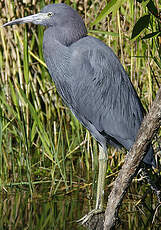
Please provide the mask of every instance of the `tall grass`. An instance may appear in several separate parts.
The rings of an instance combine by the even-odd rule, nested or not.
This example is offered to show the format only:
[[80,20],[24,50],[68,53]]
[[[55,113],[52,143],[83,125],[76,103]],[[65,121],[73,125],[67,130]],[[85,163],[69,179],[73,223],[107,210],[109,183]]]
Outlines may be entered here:
[[[73,116],[68,108],[63,104],[49,75],[44,62],[42,53],[43,33],[44,28],[30,25],[21,25],[5,28],[1,28],[0,53],[0,66],[1,70],[0,85],[0,182],[1,188],[7,191],[10,187],[15,188],[20,187],[29,189],[31,194],[35,191],[41,191],[40,187],[44,184],[48,183],[48,191],[50,195],[60,192],[71,192],[79,187],[86,187],[91,195],[91,175],[94,183],[96,176],[98,147],[96,142],[90,135]],[[106,1],[71,1],[64,1],[78,10],[84,19],[90,34],[97,37],[105,42],[113,49],[120,59],[131,79],[144,106],[147,111],[152,102],[158,89],[157,81],[160,83],[161,71],[154,59],[159,57],[157,45],[153,39],[131,41],[130,39],[133,27],[139,17],[145,13],[141,6],[132,1],[125,1],[119,10],[110,14],[95,26],[91,27],[91,22],[93,22],[105,5]],[[26,4],[16,0],[12,1],[6,0],[0,3],[1,9],[1,24],[9,20],[38,12],[44,5],[50,2],[46,0],[34,1],[26,1]],[[108,170],[111,174],[108,181],[109,185],[113,181],[124,159],[124,153],[109,147],[109,161]],[[159,144],[155,143],[154,147],[157,148]],[[159,7],[159,1],[155,0],[156,3]]]

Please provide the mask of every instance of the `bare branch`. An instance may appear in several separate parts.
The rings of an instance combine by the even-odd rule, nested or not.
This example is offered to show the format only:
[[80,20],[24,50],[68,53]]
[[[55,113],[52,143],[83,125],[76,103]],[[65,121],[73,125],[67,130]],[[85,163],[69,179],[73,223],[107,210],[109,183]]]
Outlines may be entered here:
[[144,119],[140,128],[137,139],[129,153],[127,155],[123,166],[119,173],[118,177],[116,179],[112,190],[109,196],[105,214],[104,230],[109,230],[115,225],[118,213],[119,207],[123,199],[125,192],[136,173],[139,167],[141,161],[145,155],[146,154],[146,150],[148,146],[151,141],[154,134],[160,126],[161,122],[161,89],[159,89],[156,97],[149,112],[145,118]]

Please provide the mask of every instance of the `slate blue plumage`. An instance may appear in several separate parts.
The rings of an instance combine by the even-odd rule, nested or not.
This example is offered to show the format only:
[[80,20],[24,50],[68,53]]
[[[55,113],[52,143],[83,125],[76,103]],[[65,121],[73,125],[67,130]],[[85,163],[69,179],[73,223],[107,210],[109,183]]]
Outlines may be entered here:
[[[128,151],[134,142],[143,117],[144,110],[133,86],[122,65],[112,50],[101,41],[93,37],[87,35],[87,31],[83,21],[76,11],[64,4],[47,5],[41,12],[53,12],[53,21],[51,17],[51,26],[50,26],[50,21],[45,25],[50,27],[45,30],[44,37],[43,48],[45,61],[59,93],[65,102],[77,118],[91,133],[100,144],[105,148],[108,143],[117,147],[124,146]],[[153,150],[151,145],[144,160],[145,163],[155,166],[155,161],[153,155]]]
[[[117,147],[125,147],[128,151],[134,143],[138,130],[143,119],[144,109],[128,76],[120,62],[112,50],[101,41],[93,37],[87,35],[87,30],[83,21],[79,14],[68,5],[62,3],[60,4],[51,4],[44,7],[39,14],[29,16],[4,24],[3,26],[25,23],[29,22],[46,26],[43,42],[43,50],[45,61],[51,76],[55,83],[57,89],[60,95],[80,122],[86,127],[105,150],[108,143]],[[151,145],[143,161],[147,164],[155,166],[155,162],[153,154],[153,149]]]

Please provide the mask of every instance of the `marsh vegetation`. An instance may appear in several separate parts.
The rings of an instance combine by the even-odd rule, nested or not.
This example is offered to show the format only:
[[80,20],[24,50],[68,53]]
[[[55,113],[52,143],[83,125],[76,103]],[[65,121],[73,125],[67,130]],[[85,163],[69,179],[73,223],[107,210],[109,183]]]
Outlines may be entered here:
[[[28,24],[0,29],[0,69],[1,73],[0,82],[0,192],[1,196],[0,209],[0,229],[73,229],[82,228],[71,223],[93,208],[95,199],[98,163],[98,145],[87,130],[81,126],[66,106],[62,102],[50,77],[43,59],[42,49],[43,35],[43,27]],[[89,1],[67,0],[65,2],[77,10],[85,20],[90,35],[95,36],[102,40],[114,50],[127,72],[136,89],[144,107],[147,112],[152,103],[161,82],[161,31],[161,23],[148,9],[145,4],[134,1],[118,1],[109,13],[105,7],[106,1],[93,0]],[[135,178],[127,192],[120,211],[120,216],[122,223],[120,229],[158,229],[161,224],[161,210],[155,211],[157,200],[150,188],[142,178]],[[13,19],[36,13],[45,5],[54,1],[46,0],[31,0],[17,1],[5,0],[0,2],[1,16],[1,24]],[[125,150],[119,150],[109,147],[109,159],[105,192],[106,200],[116,177],[124,161]],[[134,26],[141,17],[150,13],[149,23],[144,30],[132,39],[131,38]],[[158,160],[159,158],[161,141],[159,131],[152,142]],[[161,8],[159,0],[154,1],[157,10]],[[151,178],[157,179],[155,173],[150,170]],[[156,170],[157,175],[160,176],[160,172]]]

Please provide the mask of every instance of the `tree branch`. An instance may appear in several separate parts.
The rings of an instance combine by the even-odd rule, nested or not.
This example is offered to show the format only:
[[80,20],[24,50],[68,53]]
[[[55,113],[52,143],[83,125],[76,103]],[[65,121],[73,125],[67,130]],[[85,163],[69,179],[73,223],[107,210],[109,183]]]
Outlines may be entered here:
[[146,154],[146,150],[151,141],[154,134],[160,126],[161,124],[161,89],[159,89],[157,93],[156,97],[149,112],[146,117],[145,117],[139,130],[139,132],[136,141],[127,155],[123,166],[119,173],[119,174],[114,183],[113,189],[112,190],[109,196],[105,214],[104,230],[109,230],[115,225],[118,213],[119,207],[123,199],[125,193],[139,167],[141,161],[145,155]]

